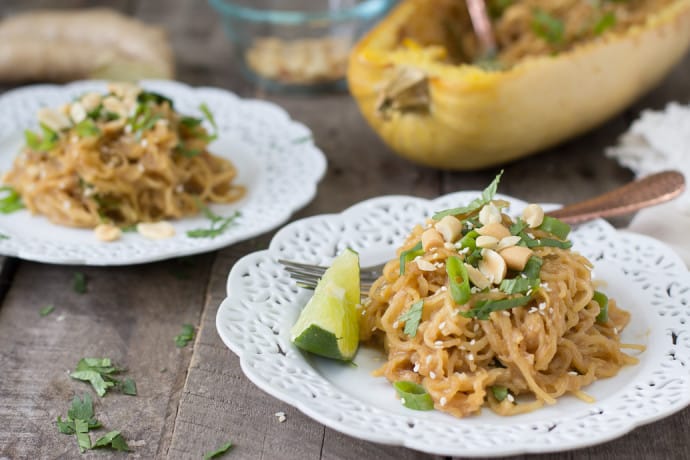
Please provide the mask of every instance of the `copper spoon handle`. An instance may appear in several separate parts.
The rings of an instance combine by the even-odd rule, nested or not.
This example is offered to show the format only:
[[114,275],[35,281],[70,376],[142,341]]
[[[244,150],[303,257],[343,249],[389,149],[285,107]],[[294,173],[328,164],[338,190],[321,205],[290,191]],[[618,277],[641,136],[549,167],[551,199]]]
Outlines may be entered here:
[[546,213],[569,223],[578,223],[600,217],[611,217],[631,213],[637,210],[666,202],[680,195],[686,187],[684,177],[679,171],[666,171],[653,174],[620,187],[597,197]]

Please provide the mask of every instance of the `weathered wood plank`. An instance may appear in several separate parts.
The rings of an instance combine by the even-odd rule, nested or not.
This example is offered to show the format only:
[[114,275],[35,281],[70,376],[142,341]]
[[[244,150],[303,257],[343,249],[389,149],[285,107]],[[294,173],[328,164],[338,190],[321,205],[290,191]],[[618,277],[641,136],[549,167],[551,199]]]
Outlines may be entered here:
[[[57,415],[65,415],[74,394],[91,393],[94,397],[97,416],[107,429],[120,429],[135,446],[135,452],[145,458],[152,458],[157,452],[167,450],[167,433],[171,432],[179,394],[183,384],[191,354],[191,348],[177,349],[173,339],[183,323],[198,324],[213,254],[191,258],[194,265],[187,279],[179,279],[170,271],[177,266],[175,262],[116,268],[78,268],[22,262],[0,310],[0,418],[0,455],[14,459],[57,458],[77,457],[78,449],[74,439],[58,433],[55,423]],[[136,380],[139,396],[131,397],[114,392],[98,399],[88,384],[70,379],[68,373],[81,357],[111,357],[116,363],[129,369],[126,375]],[[78,269],[89,279],[87,294],[80,295],[72,290],[73,275]],[[39,318],[38,309],[52,303],[56,310],[49,316]]]

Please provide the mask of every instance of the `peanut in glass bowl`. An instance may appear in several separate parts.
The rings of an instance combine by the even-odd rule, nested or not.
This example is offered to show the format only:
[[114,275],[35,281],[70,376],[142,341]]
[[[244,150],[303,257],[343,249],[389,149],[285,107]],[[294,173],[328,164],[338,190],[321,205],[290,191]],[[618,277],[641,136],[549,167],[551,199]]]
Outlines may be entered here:
[[343,87],[350,48],[361,35],[394,4],[396,0],[208,0],[212,7],[219,13],[227,34],[234,46],[235,55],[241,63],[244,73],[262,88],[278,91],[317,91]]

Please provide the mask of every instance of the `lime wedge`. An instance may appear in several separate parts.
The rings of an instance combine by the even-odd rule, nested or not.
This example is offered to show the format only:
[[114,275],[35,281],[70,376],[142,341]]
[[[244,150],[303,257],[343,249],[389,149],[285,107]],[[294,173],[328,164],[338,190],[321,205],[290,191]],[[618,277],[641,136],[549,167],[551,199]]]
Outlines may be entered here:
[[291,340],[299,348],[324,357],[347,361],[353,358],[357,350],[359,337],[359,327],[356,306],[360,301],[360,280],[359,255],[348,248],[336,258],[316,286],[314,294],[302,311],[297,321],[291,330]]

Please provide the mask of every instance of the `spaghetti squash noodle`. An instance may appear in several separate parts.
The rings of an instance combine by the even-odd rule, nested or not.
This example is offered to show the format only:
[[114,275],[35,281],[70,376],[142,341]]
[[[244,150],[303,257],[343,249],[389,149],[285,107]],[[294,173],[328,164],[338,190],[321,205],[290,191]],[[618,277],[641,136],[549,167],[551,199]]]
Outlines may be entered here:
[[[174,110],[173,101],[157,93],[149,92],[131,84],[110,84],[108,94],[88,93],[58,109],[41,109],[38,114],[42,134],[26,131],[26,145],[16,158],[13,166],[2,181],[21,195],[24,204],[32,213],[44,215],[54,223],[76,227],[95,227],[102,223],[124,226],[170,218],[179,218],[198,213],[205,203],[228,203],[240,199],[245,193],[244,187],[235,184],[236,170],[232,162],[207,152],[207,144],[217,136],[202,126],[204,119],[182,115]],[[203,103],[200,108],[210,126],[215,129],[215,120]]]
[[497,181],[469,206],[439,213],[424,226],[416,226],[399,251],[400,258],[387,263],[381,276],[371,288],[360,316],[360,339],[384,346],[388,359],[376,373],[394,383],[404,381],[421,385],[431,397],[435,408],[459,417],[477,413],[486,404],[500,415],[511,415],[531,411],[567,393],[592,401],[581,389],[596,380],[616,375],[623,366],[636,363],[637,359],[624,353],[621,348],[643,348],[621,344],[619,335],[630,319],[629,313],[617,307],[615,302],[596,290],[591,278],[591,262],[570,249],[567,224],[544,215],[540,207],[531,204],[515,223],[501,211],[508,203],[493,199]]

